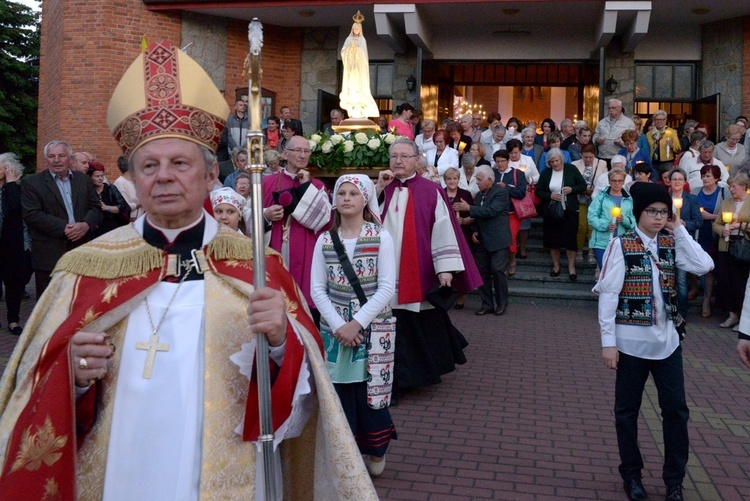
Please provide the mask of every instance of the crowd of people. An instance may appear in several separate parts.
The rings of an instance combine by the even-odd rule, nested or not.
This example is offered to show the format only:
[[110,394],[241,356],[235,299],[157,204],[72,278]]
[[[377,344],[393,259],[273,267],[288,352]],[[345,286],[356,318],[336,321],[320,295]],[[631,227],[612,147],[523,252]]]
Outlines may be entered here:
[[[253,328],[269,334],[272,361],[283,372],[292,337],[311,342],[295,356],[291,382],[302,381],[293,394],[309,392],[308,375],[324,365],[365,468],[372,477],[382,474],[389,442],[398,435],[387,407],[405,390],[440,383],[441,377],[465,361],[466,339],[451,322],[448,310],[465,308],[465,294],[476,289],[482,302],[475,315],[505,316],[509,308],[509,280],[528,257],[527,241],[532,219],[541,215],[544,247],[550,251],[550,277],[558,277],[566,264],[568,281],[577,282],[582,261],[595,262],[604,363],[617,372],[615,413],[625,489],[631,499],[643,499],[642,464],[637,446],[637,410],[649,371],[657,380],[664,415],[666,453],[664,480],[674,501],[680,499],[687,453],[687,414],[679,339],[690,301],[703,289],[702,316],[709,318],[717,307],[729,315],[719,326],[739,330],[741,359],[750,369],[750,306],[744,303],[750,265],[734,258],[729,250],[747,236],[750,210],[744,203],[750,184],[750,162],[744,147],[748,120],[741,116],[718,145],[709,141],[706,126],[688,121],[679,133],[668,125],[668,114],[660,109],[647,122],[625,116],[619,100],[610,100],[607,114],[593,130],[583,121],[545,119],[539,126],[491,112],[484,128],[481,116],[466,114],[438,125],[407,103],[397,106],[396,117],[381,126],[399,136],[389,149],[389,164],[375,180],[354,173],[339,177],[332,192],[309,169],[311,146],[288,106],[266,120],[262,215],[266,242],[285,271],[271,265],[279,284],[295,280],[283,299],[270,288],[248,293],[244,300]],[[135,322],[151,321],[152,340],[137,343],[150,353],[143,378],[150,378],[155,354],[161,350],[157,335],[183,282],[203,281],[195,251],[217,241],[214,272],[234,276],[220,261],[246,256],[243,235],[252,236],[251,178],[247,170],[247,103],[237,100],[222,137],[182,139],[142,136],[135,145],[122,142],[124,154],[116,162],[121,175],[109,184],[104,165],[88,152],[74,152],[66,141],[53,140],[44,147],[45,170],[21,178],[23,168],[11,152],[0,155],[1,253],[9,332],[21,336],[20,305],[27,282],[35,275],[38,306],[29,323],[45,326],[45,309],[55,309],[44,290],[65,291],[67,275],[124,280],[135,259],[131,256],[117,266],[101,255],[106,246],[132,238],[176,255],[176,271],[147,295],[163,316],[155,327],[148,300],[128,312]],[[46,326],[50,338],[75,344],[66,361],[72,368],[76,400],[73,420],[101,381],[120,384],[110,372],[108,359],[123,347],[107,331],[116,321],[95,332],[70,333],[57,324]],[[202,323],[199,313],[180,310],[179,303],[174,312],[182,321]],[[184,380],[196,376],[176,365],[163,369]],[[333,109],[325,131],[339,125],[345,114]],[[121,428],[113,432],[115,446],[123,447],[129,438]],[[135,479],[146,467],[123,465]],[[244,344],[232,361],[249,359]],[[133,405],[132,396],[118,400],[119,405]],[[123,420],[117,426],[137,425],[139,420]],[[653,333],[653,341],[642,343],[645,331]],[[28,411],[21,406],[10,410],[18,416]],[[25,343],[33,357],[45,358]],[[198,421],[185,418],[194,431]],[[195,339],[205,336],[199,327]]]

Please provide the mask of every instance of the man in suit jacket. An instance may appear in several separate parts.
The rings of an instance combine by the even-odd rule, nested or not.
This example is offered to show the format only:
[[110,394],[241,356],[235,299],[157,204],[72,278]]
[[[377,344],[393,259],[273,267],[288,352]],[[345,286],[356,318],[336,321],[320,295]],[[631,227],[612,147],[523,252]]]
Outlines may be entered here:
[[295,127],[295,135],[303,136],[303,131],[302,124],[300,120],[292,118],[291,109],[289,106],[282,106],[280,109],[280,117],[281,121],[280,128],[283,129],[284,125],[288,123],[292,123]]
[[[472,237],[477,245],[475,255],[477,266],[484,282],[479,289],[482,305],[475,315],[483,315],[493,313],[498,316],[505,314],[509,296],[506,270],[508,266],[509,250],[512,241],[508,214],[510,209],[510,201],[507,189],[495,183],[495,175],[490,167],[483,165],[476,167],[475,174],[479,191],[475,198],[473,207],[463,200],[453,204],[454,210],[464,211],[469,210],[471,218],[475,219],[475,230]],[[493,285],[495,290],[493,297]]]
[[26,177],[22,182],[22,217],[29,229],[32,240],[32,264],[35,274],[37,299],[41,296],[49,283],[51,273],[60,257],[67,251],[88,241],[90,232],[96,228],[101,218],[101,202],[88,175],[71,171],[71,160],[72,150],[68,143],[61,141],[52,141],[44,147],[44,154],[48,169]]

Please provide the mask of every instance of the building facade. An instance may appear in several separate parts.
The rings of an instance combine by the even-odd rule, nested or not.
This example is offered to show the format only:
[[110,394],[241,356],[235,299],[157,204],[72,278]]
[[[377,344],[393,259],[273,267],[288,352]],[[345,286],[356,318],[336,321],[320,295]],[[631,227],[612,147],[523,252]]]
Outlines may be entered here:
[[[364,33],[368,43],[372,93],[385,116],[402,101],[422,109],[426,117],[440,119],[453,116],[461,110],[499,111],[504,119],[583,118],[594,126],[604,98],[621,98],[627,114],[649,115],[659,108],[666,109],[675,123],[689,116],[711,124],[721,137],[724,128],[739,114],[750,114],[750,71],[750,4],[720,0],[705,2],[690,0],[630,1],[472,1],[419,0],[406,4],[385,0],[377,4],[347,0],[288,1],[174,0],[44,0],[42,7],[42,26],[39,107],[39,166],[42,146],[52,139],[67,139],[75,150],[92,151],[107,167],[107,174],[116,178],[115,160],[120,153],[105,124],[107,103],[119,79],[139,52],[143,35],[149,40],[167,40],[181,47],[207,70],[230,103],[248,92],[243,66],[248,51],[247,24],[255,16],[264,24],[263,72],[264,114],[277,114],[280,106],[290,106],[307,133],[320,128],[337,102],[341,77],[340,50],[358,9],[365,16]],[[408,88],[410,76],[417,82],[413,91]]]

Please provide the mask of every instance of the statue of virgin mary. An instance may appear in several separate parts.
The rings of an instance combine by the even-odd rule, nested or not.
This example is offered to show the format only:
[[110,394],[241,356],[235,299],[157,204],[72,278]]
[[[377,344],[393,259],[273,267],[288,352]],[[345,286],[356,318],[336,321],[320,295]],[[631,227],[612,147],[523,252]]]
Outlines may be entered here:
[[348,111],[350,118],[362,118],[379,116],[379,110],[370,92],[369,61],[366,41],[362,33],[362,23],[364,17],[359,10],[353,18],[354,22],[349,35],[346,39],[341,51],[341,55],[344,71],[343,75],[342,90],[340,94],[340,107]]

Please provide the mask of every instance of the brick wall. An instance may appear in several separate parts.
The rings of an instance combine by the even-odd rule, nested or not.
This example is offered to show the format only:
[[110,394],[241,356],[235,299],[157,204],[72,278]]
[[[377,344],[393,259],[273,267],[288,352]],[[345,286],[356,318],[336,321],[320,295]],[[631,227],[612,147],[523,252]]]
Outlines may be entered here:
[[116,159],[121,153],[106,125],[106,112],[110,96],[122,75],[138,54],[142,35],[146,35],[149,41],[166,40],[179,45],[181,18],[180,13],[148,12],[140,1],[133,1],[45,0],[42,7],[41,58],[39,100],[38,163],[39,169],[44,168],[42,147],[52,139],[68,140],[75,151],[84,150],[92,152],[105,166],[110,180],[117,177]]
[[[274,114],[278,114],[280,106],[290,106],[294,117],[299,117],[302,44],[302,31],[264,24],[264,45],[262,51],[262,87],[276,93]],[[248,53],[247,22],[230,20],[227,27],[226,97],[229,104],[233,107],[236,89],[248,87],[248,79],[242,76],[244,60]]]

